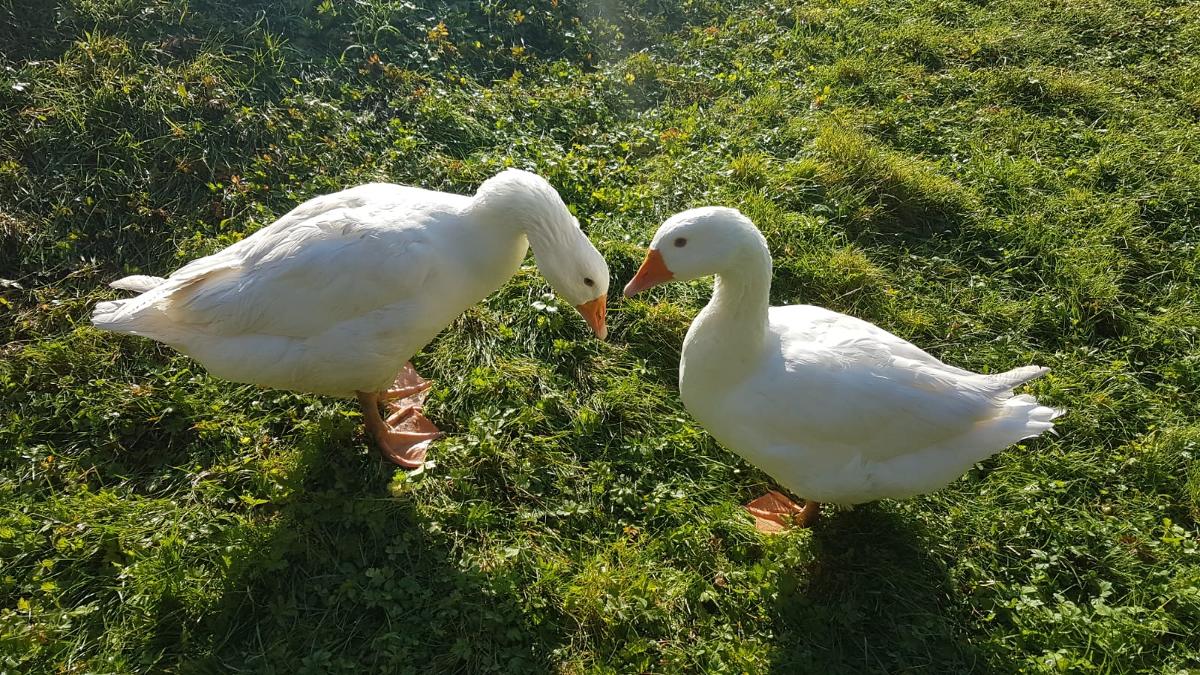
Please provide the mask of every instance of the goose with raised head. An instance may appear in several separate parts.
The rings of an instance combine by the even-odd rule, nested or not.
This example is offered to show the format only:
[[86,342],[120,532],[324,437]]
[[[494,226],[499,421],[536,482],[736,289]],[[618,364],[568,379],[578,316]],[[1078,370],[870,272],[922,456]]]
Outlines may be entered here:
[[777,531],[788,523],[811,524],[818,516],[821,503],[854,504],[884,498],[900,499],[941,489],[979,461],[1019,441],[1050,431],[1060,411],[1039,404],[1032,396],[1014,394],[1013,388],[1048,372],[1044,367],[1024,366],[996,375],[978,374],[946,364],[903,339],[862,320],[811,305],[768,306],[773,263],[765,239],[750,220],[732,208],[707,207],[682,212],[668,219],[655,233],[644,263],[624,291],[626,297],[671,280],[683,281],[716,275],[713,297],[690,326],[681,352],[679,390],[687,410],[720,442],[753,463],[793,493],[804,497],[803,507],[775,490],[747,505],[761,531]]
[[[165,278],[138,275],[117,280],[111,286],[142,293],[134,298],[98,303],[91,320],[97,328],[147,337],[167,344],[197,360],[218,377],[262,386],[359,399],[367,428],[386,458],[406,468],[422,464],[429,442],[441,434],[419,411],[420,397],[429,384],[417,375],[408,360],[467,308],[505,283],[518,269],[531,246],[538,266],[557,293],[577,308],[598,338],[605,338],[608,267],[550,183],[531,173],[510,168],[484,182],[473,197],[392,184],[367,184],[310,199],[267,227],[212,255],[192,261]],[[380,402],[396,401],[387,420],[380,415]]]

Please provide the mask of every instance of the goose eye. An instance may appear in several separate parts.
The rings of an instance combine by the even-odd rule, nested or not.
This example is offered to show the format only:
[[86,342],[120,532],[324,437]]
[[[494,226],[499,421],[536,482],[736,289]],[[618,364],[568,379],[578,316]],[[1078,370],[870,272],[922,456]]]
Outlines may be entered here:
[[687,243],[687,239],[683,237],[679,237],[674,240],[675,247],[684,247]]
[[594,286],[594,280],[590,278],[584,278],[584,283],[588,286],[590,287]]

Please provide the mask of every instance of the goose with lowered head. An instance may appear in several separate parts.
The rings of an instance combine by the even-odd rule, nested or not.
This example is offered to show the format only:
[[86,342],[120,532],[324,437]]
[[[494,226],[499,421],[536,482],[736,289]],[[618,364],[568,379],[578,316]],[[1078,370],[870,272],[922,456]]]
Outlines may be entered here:
[[1060,411],[1039,404],[1031,395],[1014,395],[1013,388],[1048,372],[1044,367],[1026,366],[995,375],[978,374],[946,364],[903,339],[865,321],[814,306],[769,307],[772,262],[765,239],[750,220],[732,208],[706,207],[675,214],[656,231],[644,263],[624,291],[626,297],[670,280],[685,281],[715,274],[714,296],[693,322],[684,341],[679,372],[680,395],[687,409],[717,440],[760,468],[787,489],[805,498],[803,507],[774,490],[747,505],[761,531],[777,531],[789,523],[810,524],[818,516],[821,502],[852,504],[884,498],[900,499],[940,489],[978,462],[1012,444],[1050,430]]
[[[134,298],[98,303],[91,320],[97,328],[147,337],[167,344],[194,358],[219,377],[268,387],[359,399],[367,427],[386,458],[409,469],[423,463],[428,443],[441,434],[419,411],[420,397],[429,384],[417,375],[408,360],[467,308],[501,286],[518,270],[529,248],[553,289],[578,309],[598,338],[605,338],[608,267],[550,183],[532,173],[510,168],[484,182],[473,197],[392,184],[367,184],[310,199],[267,227],[212,255],[192,261],[165,278],[134,275],[111,283],[112,287],[141,292]],[[386,419],[380,415],[380,403],[391,401],[391,413]]]

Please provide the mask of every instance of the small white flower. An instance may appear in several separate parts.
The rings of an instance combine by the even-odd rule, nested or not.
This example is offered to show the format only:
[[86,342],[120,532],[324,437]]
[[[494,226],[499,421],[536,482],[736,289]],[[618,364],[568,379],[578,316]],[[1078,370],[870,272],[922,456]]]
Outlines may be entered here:
[[28,82],[20,82],[18,81],[11,85],[11,87],[14,91],[21,92],[25,91],[29,84]]

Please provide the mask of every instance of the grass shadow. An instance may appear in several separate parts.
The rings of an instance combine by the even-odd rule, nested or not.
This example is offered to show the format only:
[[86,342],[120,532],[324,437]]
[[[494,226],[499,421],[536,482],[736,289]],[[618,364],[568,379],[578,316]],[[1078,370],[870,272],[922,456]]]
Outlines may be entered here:
[[775,626],[780,647],[772,659],[771,672],[867,673],[928,672],[980,673],[991,672],[956,620],[948,573],[944,564],[929,553],[921,525],[884,505],[870,504],[829,517],[813,530],[811,564],[781,579]]
[[188,622],[164,621],[151,641],[163,654],[160,664],[186,673],[288,671],[311,672],[527,672],[547,669],[547,653],[562,641],[526,620],[519,598],[521,585],[501,571],[483,572],[461,559],[451,538],[436,521],[420,514],[411,496],[392,497],[387,490],[392,468],[373,469],[378,459],[363,456],[346,447],[322,447],[316,444],[306,450],[295,469],[300,485],[288,498],[272,502],[267,526],[236,528],[228,534],[231,547],[220,597],[205,614]]

